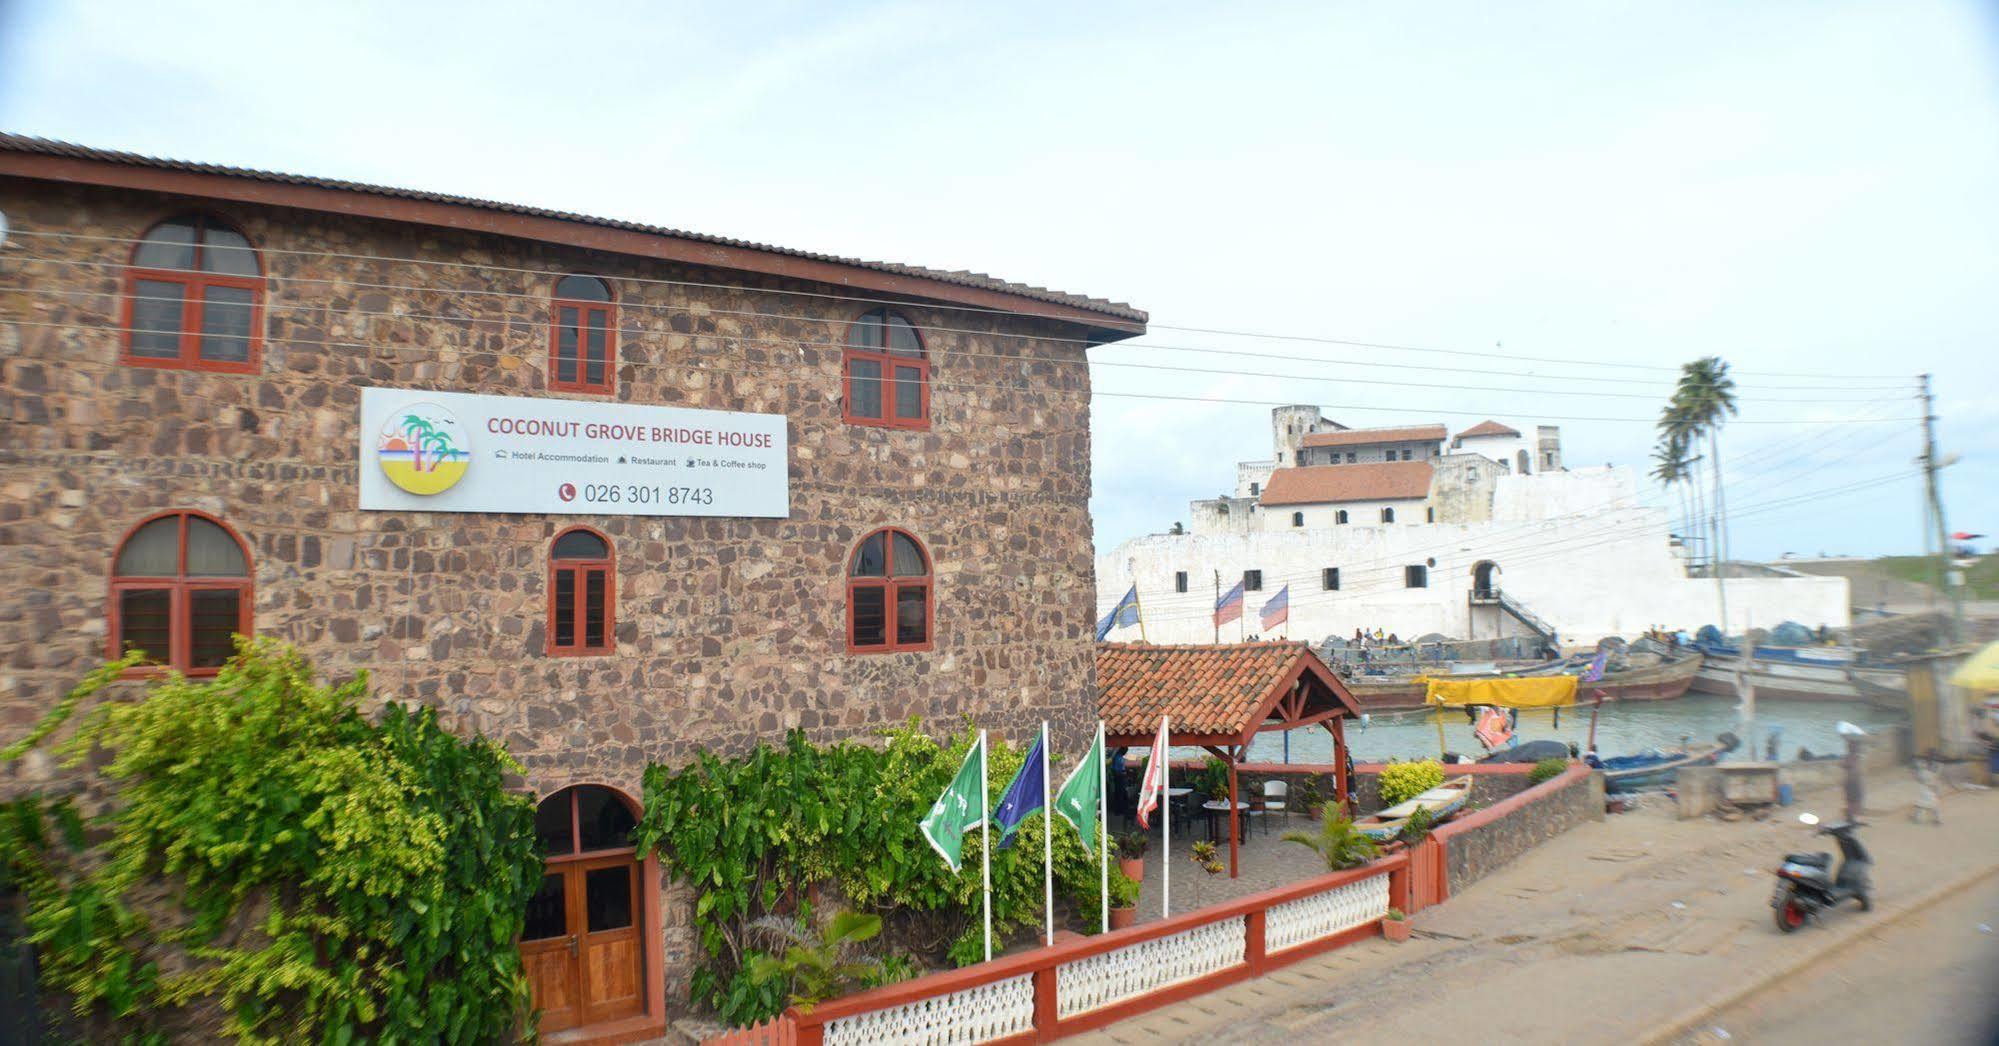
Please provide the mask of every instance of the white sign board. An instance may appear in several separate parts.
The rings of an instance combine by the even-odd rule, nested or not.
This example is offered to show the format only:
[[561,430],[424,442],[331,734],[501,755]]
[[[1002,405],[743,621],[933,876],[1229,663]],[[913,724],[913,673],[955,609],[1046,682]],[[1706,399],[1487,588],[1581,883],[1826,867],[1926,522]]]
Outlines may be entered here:
[[360,455],[360,507],[365,510],[672,516],[785,517],[789,515],[787,418],[783,415],[715,411],[579,400],[494,396],[405,389],[363,388],[361,404]]

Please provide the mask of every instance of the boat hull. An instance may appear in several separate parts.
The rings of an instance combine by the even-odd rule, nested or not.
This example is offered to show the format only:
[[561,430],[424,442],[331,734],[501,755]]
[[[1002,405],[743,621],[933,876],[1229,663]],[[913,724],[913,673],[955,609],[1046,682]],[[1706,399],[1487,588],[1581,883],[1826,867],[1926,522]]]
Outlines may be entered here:
[[[1610,676],[1599,682],[1585,685],[1578,696],[1578,705],[1590,703],[1596,690],[1603,690],[1608,701],[1670,700],[1681,697],[1689,690],[1701,665],[1700,655],[1686,655],[1675,661]],[[1418,679],[1398,676],[1391,681],[1370,681],[1365,675],[1343,679],[1363,713],[1425,708],[1426,685]]]
[[[1864,697],[1844,666],[1825,666],[1755,661],[1747,671],[1747,680],[1753,687],[1758,698],[1798,700],[1858,700]],[[1736,678],[1740,667],[1738,662],[1710,660],[1701,666],[1692,683],[1692,689],[1697,692],[1734,697],[1737,693]]]

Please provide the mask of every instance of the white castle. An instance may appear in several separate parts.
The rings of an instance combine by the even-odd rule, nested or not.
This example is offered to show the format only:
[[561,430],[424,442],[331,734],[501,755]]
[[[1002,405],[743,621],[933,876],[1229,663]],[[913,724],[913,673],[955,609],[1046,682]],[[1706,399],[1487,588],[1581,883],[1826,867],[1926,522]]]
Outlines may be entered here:
[[[1719,618],[1715,581],[1690,577],[1664,508],[1642,504],[1628,466],[1566,468],[1557,426],[1539,425],[1524,431],[1489,419],[1451,435],[1442,423],[1357,430],[1330,420],[1317,407],[1298,405],[1272,411],[1273,460],[1238,463],[1234,493],[1191,502],[1191,526],[1127,541],[1096,561],[1100,616],[1136,583],[1148,641],[1159,643],[1231,642],[1250,634],[1319,640],[1378,628],[1408,640],[1431,632],[1464,639],[1554,633],[1564,645],[1590,643],[1608,634],[1631,638],[1654,626],[1692,630]],[[1839,577],[1732,577],[1726,582],[1730,632],[1794,620],[1810,625],[1845,626],[1849,618],[1847,582]],[[1244,621],[1214,628],[1215,598],[1240,581],[1246,588]],[[1289,621],[1267,631],[1260,626],[1259,610],[1288,584]],[[1124,628],[1109,638],[1136,641],[1137,628]]]

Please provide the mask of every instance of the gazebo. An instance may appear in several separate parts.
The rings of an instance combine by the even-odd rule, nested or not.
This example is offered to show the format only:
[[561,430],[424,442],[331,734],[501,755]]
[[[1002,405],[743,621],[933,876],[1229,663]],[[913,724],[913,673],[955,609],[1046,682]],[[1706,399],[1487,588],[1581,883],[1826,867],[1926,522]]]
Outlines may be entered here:
[[1163,716],[1170,717],[1169,744],[1201,748],[1229,764],[1230,877],[1239,874],[1238,770],[1256,733],[1322,726],[1331,734],[1336,775],[1336,801],[1345,806],[1350,794],[1342,719],[1361,714],[1348,689],[1305,642],[1274,641],[1211,645],[1099,644],[1096,659],[1098,713],[1105,725],[1107,746],[1131,748],[1151,745]]

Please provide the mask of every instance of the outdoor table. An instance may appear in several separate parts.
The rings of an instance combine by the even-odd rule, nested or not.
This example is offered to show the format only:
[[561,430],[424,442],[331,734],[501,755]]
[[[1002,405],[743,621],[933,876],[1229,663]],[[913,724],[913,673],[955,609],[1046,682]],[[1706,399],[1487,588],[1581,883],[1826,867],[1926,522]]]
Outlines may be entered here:
[[[1218,841],[1218,822],[1228,811],[1231,805],[1225,800],[1210,800],[1202,804],[1202,809],[1206,811],[1210,841]],[[1247,802],[1239,801],[1234,804],[1239,814],[1250,806]],[[1242,841],[1247,843],[1246,834]]]
[[[1168,814],[1169,818],[1173,816],[1173,806],[1176,801],[1182,801],[1195,790],[1188,787],[1168,787],[1166,791],[1168,806]],[[1179,802],[1181,819],[1184,823],[1189,817],[1185,802]]]

